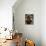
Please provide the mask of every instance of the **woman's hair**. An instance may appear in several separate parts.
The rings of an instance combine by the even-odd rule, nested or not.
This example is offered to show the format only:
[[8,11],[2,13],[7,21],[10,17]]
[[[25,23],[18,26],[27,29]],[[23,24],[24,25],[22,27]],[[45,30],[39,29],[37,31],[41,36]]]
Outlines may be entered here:
[[34,45],[35,46],[35,42]]

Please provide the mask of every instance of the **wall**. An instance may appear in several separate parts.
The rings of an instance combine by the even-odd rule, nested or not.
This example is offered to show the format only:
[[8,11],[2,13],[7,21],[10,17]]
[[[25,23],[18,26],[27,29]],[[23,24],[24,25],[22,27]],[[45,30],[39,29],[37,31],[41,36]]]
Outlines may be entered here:
[[12,7],[16,0],[0,0],[0,27],[6,27],[10,29],[12,28]]
[[[14,7],[13,11],[14,9],[13,13],[14,11],[15,23],[15,28],[19,31],[17,32],[22,32],[23,33],[23,37],[26,38],[34,40],[36,44],[36,46],[41,46],[41,0],[23,0],[20,4],[20,6],[19,4],[17,8],[15,7]],[[25,22],[25,14],[32,14],[33,12],[34,16],[34,24],[32,25],[26,25]],[[15,6],[17,5],[13,5]],[[16,9],[15,10],[15,8],[16,8]]]
[[42,46],[46,46],[46,0],[42,0],[41,3],[42,4],[41,7],[41,14],[42,12],[41,17],[41,34],[42,42]]

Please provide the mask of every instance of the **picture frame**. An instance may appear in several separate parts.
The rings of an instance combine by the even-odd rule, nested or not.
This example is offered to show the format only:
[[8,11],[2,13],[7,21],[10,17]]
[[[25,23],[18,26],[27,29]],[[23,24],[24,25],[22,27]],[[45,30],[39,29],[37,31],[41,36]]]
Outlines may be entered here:
[[25,24],[30,24],[30,25],[34,24],[34,14],[25,14]]

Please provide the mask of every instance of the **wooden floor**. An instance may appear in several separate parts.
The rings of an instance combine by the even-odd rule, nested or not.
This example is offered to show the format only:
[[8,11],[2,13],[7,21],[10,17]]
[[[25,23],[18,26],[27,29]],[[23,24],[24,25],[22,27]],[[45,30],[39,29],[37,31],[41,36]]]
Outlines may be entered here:
[[2,43],[0,46],[16,46],[15,41],[15,39],[11,40],[6,40],[6,42]]

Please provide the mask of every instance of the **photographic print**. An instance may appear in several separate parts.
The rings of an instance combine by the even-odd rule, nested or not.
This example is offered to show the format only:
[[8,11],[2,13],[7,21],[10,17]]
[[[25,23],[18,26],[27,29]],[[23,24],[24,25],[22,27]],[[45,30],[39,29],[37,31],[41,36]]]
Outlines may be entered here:
[[34,15],[32,14],[25,14],[25,24],[33,24]]

